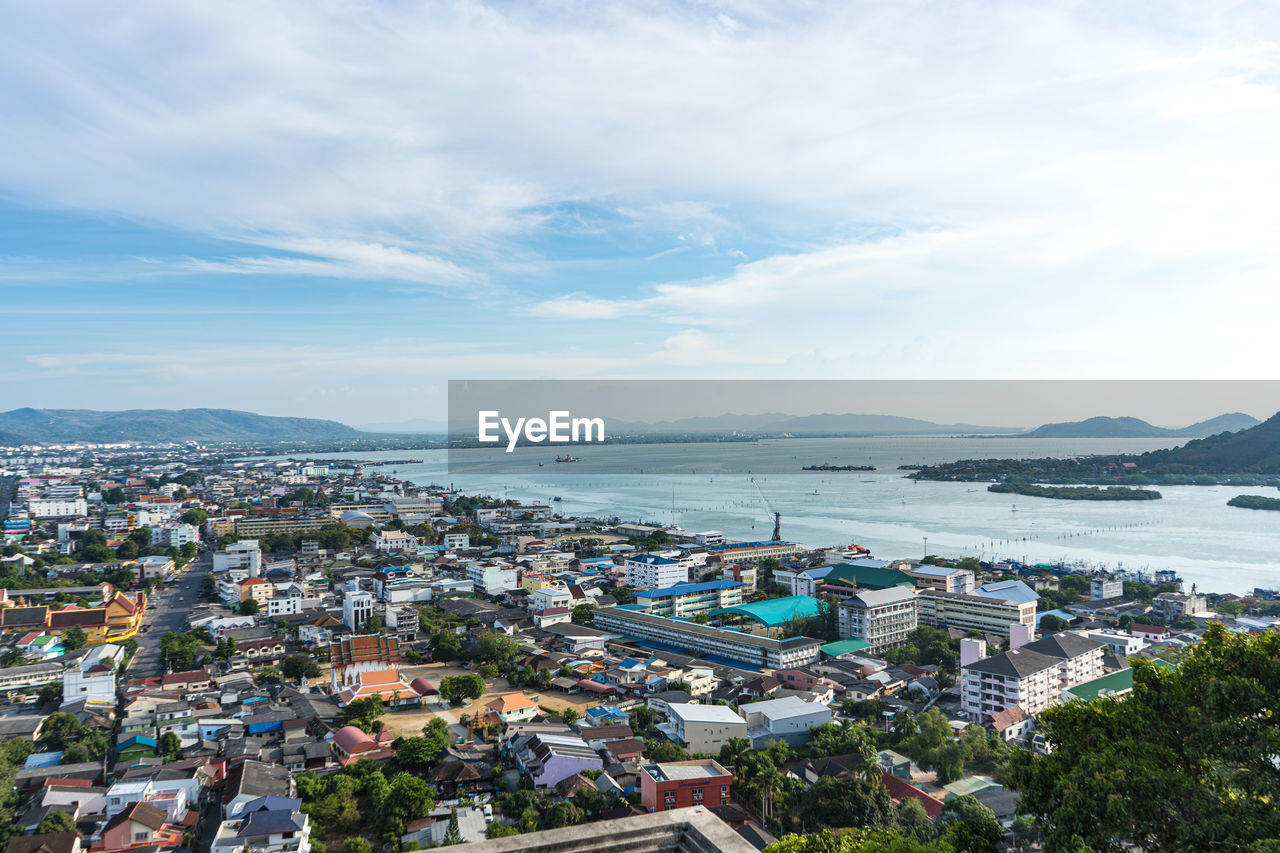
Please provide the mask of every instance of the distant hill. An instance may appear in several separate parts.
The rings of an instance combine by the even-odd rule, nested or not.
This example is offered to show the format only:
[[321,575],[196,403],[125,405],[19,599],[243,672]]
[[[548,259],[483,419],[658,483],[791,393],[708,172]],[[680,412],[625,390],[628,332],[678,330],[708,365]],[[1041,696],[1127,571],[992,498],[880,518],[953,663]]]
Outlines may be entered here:
[[1184,465],[1207,471],[1225,473],[1280,473],[1280,412],[1267,420],[1243,431],[1222,433],[1190,441],[1181,447],[1150,452],[1138,457],[1139,467],[1146,469],[1160,465]]
[[1241,412],[1222,415],[1179,429],[1157,427],[1144,420],[1132,417],[1094,417],[1081,421],[1046,424],[1022,436],[1030,438],[1200,438],[1225,432],[1234,432],[1258,425],[1258,420]]
[[395,434],[443,434],[448,432],[448,424],[443,421],[433,421],[420,418],[402,421],[359,424],[356,428],[364,432]]
[[9,444],[140,441],[145,442],[183,441],[242,441],[323,440],[367,437],[367,435],[336,421],[304,418],[274,417],[226,409],[130,410],[113,412],[23,408],[0,413],[0,441]]
[[941,424],[914,418],[887,415],[863,414],[820,414],[800,416],[777,413],[729,414],[712,417],[694,417],[655,423],[621,422],[613,421],[606,423],[609,433],[741,433],[773,435],[928,435],[984,433],[1009,434],[1021,432],[1021,428],[986,426],[967,424]]

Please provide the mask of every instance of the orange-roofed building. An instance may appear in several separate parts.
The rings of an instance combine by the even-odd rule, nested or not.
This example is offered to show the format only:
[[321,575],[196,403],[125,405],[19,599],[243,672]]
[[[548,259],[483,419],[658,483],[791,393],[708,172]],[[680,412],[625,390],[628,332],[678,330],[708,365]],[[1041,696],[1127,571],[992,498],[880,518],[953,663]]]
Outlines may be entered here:
[[506,723],[529,721],[538,715],[539,711],[537,703],[522,692],[501,695],[487,703],[485,707],[495,717],[497,722]]
[[274,587],[269,581],[260,577],[250,577],[237,582],[241,602],[252,599],[263,605],[271,598],[274,592]]
[[420,696],[403,678],[397,668],[359,672],[335,697],[341,707],[362,699],[376,697],[392,707],[402,707],[420,704]]

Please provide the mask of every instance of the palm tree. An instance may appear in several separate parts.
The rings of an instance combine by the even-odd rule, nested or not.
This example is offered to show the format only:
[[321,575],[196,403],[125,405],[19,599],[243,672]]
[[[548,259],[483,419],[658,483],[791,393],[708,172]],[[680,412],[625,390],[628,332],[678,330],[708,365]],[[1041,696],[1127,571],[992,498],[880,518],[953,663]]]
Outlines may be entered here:
[[762,804],[761,809],[761,815],[766,821],[772,817],[774,809],[774,798],[785,786],[785,780],[777,768],[770,765],[759,773],[754,780],[754,787],[760,792]]
[[725,744],[721,751],[721,755],[725,762],[731,766],[735,777],[740,778],[748,756],[752,755],[753,751],[751,742],[745,738],[733,737]]
[[857,776],[874,788],[883,784],[883,769],[875,759],[866,762],[857,769]]

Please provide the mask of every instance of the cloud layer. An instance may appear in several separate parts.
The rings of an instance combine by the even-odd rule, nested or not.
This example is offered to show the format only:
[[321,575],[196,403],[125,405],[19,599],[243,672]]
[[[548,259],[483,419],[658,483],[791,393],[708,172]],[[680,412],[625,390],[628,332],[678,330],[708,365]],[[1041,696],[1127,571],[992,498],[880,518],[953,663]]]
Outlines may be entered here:
[[[1236,376],[1265,375],[1277,295],[1280,164],[1280,46],[1272,39],[1280,13],[1266,4],[921,4],[623,3],[534,4],[298,2],[175,5],[159,2],[26,4],[0,10],[0,196],[21,209],[113,217],[178,236],[165,256],[120,246],[122,259],[142,255],[181,282],[254,278],[265,307],[323,299],[324,281],[359,282],[374,306],[359,336],[418,335],[488,352],[493,371],[549,375],[553,367],[607,375]],[[67,344],[17,339],[8,354],[45,371]],[[431,295],[429,331],[391,300],[406,289]],[[285,347],[305,346],[318,327],[293,324],[259,329]],[[573,359],[523,359],[555,342]],[[330,344],[359,365],[366,341]],[[387,367],[368,363],[371,397]],[[220,337],[230,350],[241,331],[228,323]],[[110,345],[87,334],[82,355]],[[181,357],[157,346],[149,363]],[[0,251],[31,261],[21,245]]]

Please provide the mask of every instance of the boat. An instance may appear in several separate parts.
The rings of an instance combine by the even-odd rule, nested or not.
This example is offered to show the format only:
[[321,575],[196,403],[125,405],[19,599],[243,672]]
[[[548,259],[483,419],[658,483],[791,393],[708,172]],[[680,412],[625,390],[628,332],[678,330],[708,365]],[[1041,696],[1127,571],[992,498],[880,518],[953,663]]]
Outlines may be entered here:
[[554,461],[558,463],[574,463],[582,460],[578,457],[565,455],[563,456],[558,455]]
[[560,502],[564,499],[560,496],[556,496],[551,499],[555,502]]
[[864,472],[869,471],[876,471],[875,467],[871,465],[846,465],[840,466],[824,463],[820,465],[813,465],[803,466],[801,470],[808,471],[841,472],[860,471]]

